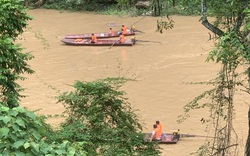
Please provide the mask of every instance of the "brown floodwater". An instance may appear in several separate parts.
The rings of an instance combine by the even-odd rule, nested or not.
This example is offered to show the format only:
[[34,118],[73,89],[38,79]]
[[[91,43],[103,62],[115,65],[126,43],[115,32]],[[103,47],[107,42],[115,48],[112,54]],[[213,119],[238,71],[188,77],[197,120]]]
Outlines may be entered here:
[[[21,105],[31,110],[40,110],[36,113],[47,115],[53,115],[63,113],[64,107],[54,97],[58,95],[58,91],[62,92],[73,90],[69,85],[73,84],[75,80],[89,81],[109,77],[115,77],[122,76],[130,78],[135,78],[139,81],[129,82],[122,87],[122,90],[126,91],[130,102],[134,108],[139,110],[138,114],[145,125],[144,132],[151,132],[153,123],[157,120],[161,120],[164,131],[170,133],[177,129],[182,133],[198,135],[208,135],[205,131],[206,126],[211,126],[201,123],[200,118],[209,116],[209,112],[206,110],[195,111],[191,113],[191,117],[181,124],[177,123],[178,116],[183,114],[183,106],[196,96],[212,87],[203,85],[194,85],[186,84],[186,82],[196,82],[207,81],[215,77],[220,68],[220,66],[212,62],[206,63],[205,61],[214,44],[209,39],[208,30],[199,23],[199,17],[177,16],[172,17],[175,22],[174,28],[161,34],[155,32],[156,28],[156,22],[161,18],[151,17],[124,17],[86,13],[62,12],[53,10],[36,9],[27,12],[35,19],[29,22],[29,29],[26,30],[19,42],[25,47],[27,52],[31,52],[35,58],[28,62],[31,67],[36,73],[32,75],[25,75],[28,79],[20,83],[26,90],[23,94],[29,97],[22,99]],[[146,32],[136,34],[137,40],[154,41],[160,41],[162,44],[150,42],[139,42],[135,45],[131,47],[86,47],[65,46],[60,40],[65,34],[76,34],[108,31],[109,28],[108,23],[115,23],[119,27],[113,27],[114,30],[120,30],[121,23],[128,27],[132,25],[137,29]],[[242,92],[235,94],[236,101],[234,126],[237,132],[239,139],[239,155],[243,155],[248,129],[247,113],[249,96]],[[162,156],[187,156],[196,151],[205,141],[205,137],[195,137],[191,138],[182,138],[177,144],[171,145],[162,145]],[[61,118],[53,118],[47,121],[54,125],[60,124]]]

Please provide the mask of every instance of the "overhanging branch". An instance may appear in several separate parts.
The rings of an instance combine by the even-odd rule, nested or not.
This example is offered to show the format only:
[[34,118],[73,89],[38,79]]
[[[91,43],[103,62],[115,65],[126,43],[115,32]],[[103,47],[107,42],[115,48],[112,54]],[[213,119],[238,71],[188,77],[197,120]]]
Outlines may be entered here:
[[206,14],[206,0],[201,0],[202,17],[202,19],[201,17],[202,25],[204,25],[204,26],[215,34],[219,36],[223,36],[224,34],[224,32],[215,26],[210,23],[207,19]]

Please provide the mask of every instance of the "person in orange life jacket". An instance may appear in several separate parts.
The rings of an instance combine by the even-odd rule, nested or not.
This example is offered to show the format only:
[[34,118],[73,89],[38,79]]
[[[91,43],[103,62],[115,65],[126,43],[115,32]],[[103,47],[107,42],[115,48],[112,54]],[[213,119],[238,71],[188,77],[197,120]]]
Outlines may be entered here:
[[97,42],[97,38],[92,32],[91,43],[96,43]]
[[159,128],[162,135],[161,136],[162,139],[165,139],[166,135],[165,133],[164,135],[162,128],[162,123],[161,125],[160,121],[157,120],[156,122],[157,128]]
[[111,36],[114,36],[115,34],[115,32],[111,29],[113,28],[110,28],[108,33],[110,37]]
[[162,125],[157,119],[156,124],[158,129],[159,128],[162,134]]
[[151,134],[150,141],[151,142],[153,140],[161,140],[161,136],[162,134],[160,130],[155,123],[153,126],[153,130]]
[[122,32],[124,35],[127,34],[127,29],[123,24],[121,29],[122,31]]
[[125,42],[125,38],[123,34],[121,32],[119,38],[120,36],[120,43],[124,43]]

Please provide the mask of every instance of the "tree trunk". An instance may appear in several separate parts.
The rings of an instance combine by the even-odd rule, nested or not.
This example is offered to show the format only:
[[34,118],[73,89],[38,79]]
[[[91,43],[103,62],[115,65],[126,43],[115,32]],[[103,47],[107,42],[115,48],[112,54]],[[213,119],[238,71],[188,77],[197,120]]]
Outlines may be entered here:
[[175,7],[177,4],[177,0],[173,0],[172,2],[172,6]]
[[250,156],[250,108],[249,106],[248,115],[248,128],[249,126],[248,136],[245,148],[245,154],[246,156]]
[[207,9],[206,6],[207,8],[206,4],[206,0],[201,0],[202,14],[202,19],[201,17],[202,25],[203,25],[208,29],[211,31],[215,34],[219,36],[223,36],[224,34],[224,32],[217,27],[213,25],[207,20],[206,13]]

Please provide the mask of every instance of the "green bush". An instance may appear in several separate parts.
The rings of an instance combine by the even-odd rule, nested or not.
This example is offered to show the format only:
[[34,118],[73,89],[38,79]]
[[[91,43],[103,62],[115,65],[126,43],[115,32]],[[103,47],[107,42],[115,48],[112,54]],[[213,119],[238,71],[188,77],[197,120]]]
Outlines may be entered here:
[[83,143],[79,142],[73,143],[73,144],[66,140],[61,141],[61,143],[51,142],[53,143],[46,143],[46,138],[44,138],[45,134],[49,132],[45,127],[49,127],[44,121],[39,118],[32,112],[20,107],[10,108],[0,105],[0,153],[4,156],[10,156],[14,155],[23,156],[46,155],[60,156],[64,155],[65,156],[71,155],[72,156],[83,156],[87,154],[82,149]]
[[142,133],[142,126],[137,115],[135,114],[135,110],[132,109],[126,98],[124,98],[125,92],[118,90],[122,85],[129,80],[124,78],[108,78],[106,79],[99,80],[92,82],[83,82],[77,81],[73,86],[75,90],[71,92],[66,92],[59,96],[59,102],[64,103],[67,112],[66,116],[68,116],[65,123],[61,125],[60,129],[55,136],[52,141],[62,140],[64,138],[71,139],[71,141],[76,141],[87,142],[86,146],[84,146],[84,150],[88,151],[92,155],[101,155],[105,156],[116,155],[123,156],[121,155],[156,156],[160,154],[159,147],[156,143],[144,143],[144,137]]

